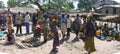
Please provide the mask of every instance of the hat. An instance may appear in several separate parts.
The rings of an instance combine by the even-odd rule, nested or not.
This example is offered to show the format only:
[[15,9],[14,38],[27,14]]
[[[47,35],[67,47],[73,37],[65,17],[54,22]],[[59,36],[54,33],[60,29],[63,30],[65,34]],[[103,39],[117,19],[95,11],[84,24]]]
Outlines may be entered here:
[[87,18],[91,18],[92,17],[92,13],[91,13],[87,15]]

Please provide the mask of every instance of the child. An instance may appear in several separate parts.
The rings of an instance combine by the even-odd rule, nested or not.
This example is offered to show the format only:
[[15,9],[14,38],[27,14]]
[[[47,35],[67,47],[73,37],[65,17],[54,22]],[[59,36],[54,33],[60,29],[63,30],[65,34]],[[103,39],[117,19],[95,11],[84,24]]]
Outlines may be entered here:
[[40,20],[39,19],[38,23],[35,28],[34,32],[34,36],[35,40],[36,38],[40,38],[41,34],[42,26],[41,25],[42,21]]
[[14,29],[12,27],[8,27],[7,40],[9,43],[14,44],[15,42],[15,37],[13,33],[14,33]]
[[58,51],[57,48],[58,45],[59,47],[59,39],[57,26],[56,21],[54,18],[52,21],[53,23],[52,29],[53,27],[52,32],[54,33],[54,37],[52,38],[54,38],[53,43],[53,47],[52,51]]

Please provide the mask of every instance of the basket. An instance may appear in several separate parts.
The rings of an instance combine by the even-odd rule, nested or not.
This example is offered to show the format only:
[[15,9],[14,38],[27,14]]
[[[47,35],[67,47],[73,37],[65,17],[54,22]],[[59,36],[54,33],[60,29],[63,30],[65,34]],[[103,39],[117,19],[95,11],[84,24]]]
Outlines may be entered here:
[[1,37],[5,34],[3,32],[0,32],[0,37]]

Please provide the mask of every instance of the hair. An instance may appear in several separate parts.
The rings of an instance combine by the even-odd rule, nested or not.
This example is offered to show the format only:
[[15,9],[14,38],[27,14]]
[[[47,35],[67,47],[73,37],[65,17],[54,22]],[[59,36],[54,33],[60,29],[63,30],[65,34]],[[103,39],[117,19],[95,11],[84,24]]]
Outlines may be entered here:
[[67,19],[68,18],[71,16],[67,15]]
[[63,17],[66,15],[62,14],[62,18]]
[[21,14],[21,12],[18,12],[18,14]]

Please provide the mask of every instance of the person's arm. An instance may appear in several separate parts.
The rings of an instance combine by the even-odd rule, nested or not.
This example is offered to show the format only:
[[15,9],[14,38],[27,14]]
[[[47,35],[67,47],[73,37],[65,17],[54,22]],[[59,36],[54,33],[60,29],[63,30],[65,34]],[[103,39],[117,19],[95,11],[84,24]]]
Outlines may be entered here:
[[60,25],[62,22],[62,18],[60,18]]

